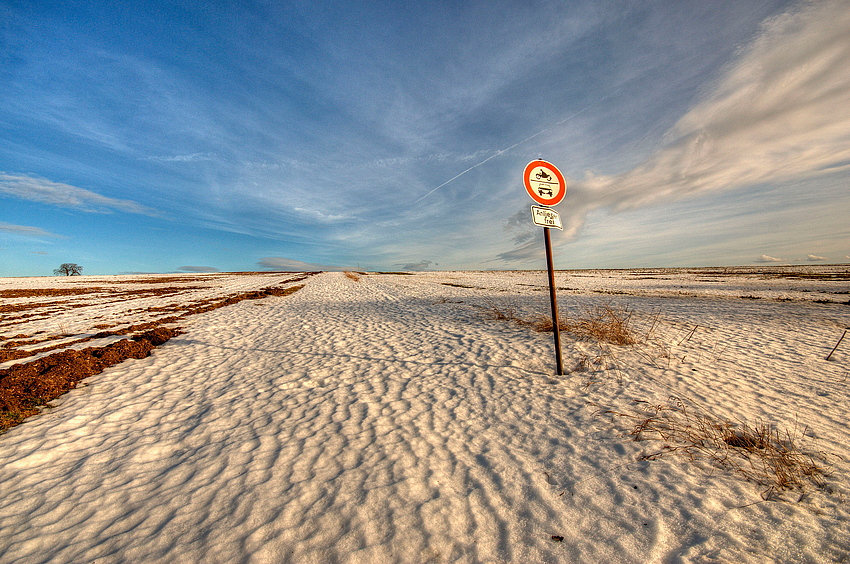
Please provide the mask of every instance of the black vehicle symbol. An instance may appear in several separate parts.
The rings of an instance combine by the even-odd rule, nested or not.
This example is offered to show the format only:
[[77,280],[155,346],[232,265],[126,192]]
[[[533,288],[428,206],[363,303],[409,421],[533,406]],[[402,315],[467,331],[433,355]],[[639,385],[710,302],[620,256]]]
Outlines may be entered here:
[[550,198],[553,196],[553,192],[551,188],[547,186],[540,185],[537,187],[537,191],[540,196],[543,197],[545,196]]
[[538,180],[544,180],[549,181],[553,178],[541,168],[535,175]]

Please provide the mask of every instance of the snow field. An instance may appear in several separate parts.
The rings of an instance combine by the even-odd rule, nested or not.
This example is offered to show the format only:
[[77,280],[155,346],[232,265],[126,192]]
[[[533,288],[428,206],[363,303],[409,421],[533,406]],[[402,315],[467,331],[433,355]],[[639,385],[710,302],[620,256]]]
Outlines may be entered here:
[[[627,421],[599,415],[600,410],[628,411],[634,398],[662,402],[671,394],[682,394],[721,416],[809,424],[820,448],[848,458],[846,351],[828,363],[822,360],[849,317],[839,305],[744,300],[723,296],[670,299],[640,289],[639,295],[623,297],[645,323],[654,315],[661,319],[653,344],[619,348],[565,338],[564,355],[569,368],[585,356],[590,361],[562,380],[554,380],[551,337],[508,322],[486,320],[481,306],[504,301],[530,313],[546,302],[541,273],[433,273],[410,276],[368,275],[355,282],[336,272],[308,278],[305,288],[287,297],[244,302],[186,319],[185,331],[145,359],[114,366],[57,400],[54,407],[0,437],[0,554],[3,562],[318,562],[832,562],[850,558],[847,463],[835,458],[828,491],[810,490],[799,502],[761,501],[759,487],[708,465],[670,456],[648,462],[639,456],[660,448],[654,441],[634,442],[623,434]],[[566,311],[597,299],[566,292],[561,301]],[[559,274],[559,286],[576,281]]]

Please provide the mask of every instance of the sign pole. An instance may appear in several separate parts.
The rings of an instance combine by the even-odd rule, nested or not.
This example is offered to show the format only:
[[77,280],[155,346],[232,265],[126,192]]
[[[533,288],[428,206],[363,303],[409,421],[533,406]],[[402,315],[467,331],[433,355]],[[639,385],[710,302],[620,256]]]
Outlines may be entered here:
[[547,207],[532,206],[532,219],[534,224],[543,226],[550,295],[550,299],[557,370],[557,376],[563,376],[562,354],[560,340],[560,331],[550,233],[550,226],[563,230],[559,214],[551,208],[561,202],[566,193],[567,187],[566,181],[561,172],[556,166],[546,161],[537,159],[527,164],[523,172],[523,183],[528,194],[536,203]]
[[551,309],[553,324],[554,344],[555,346],[557,375],[562,377],[563,371],[562,354],[560,340],[559,320],[557,303],[556,290],[554,275],[554,270],[549,227],[544,227],[544,236],[549,285]]

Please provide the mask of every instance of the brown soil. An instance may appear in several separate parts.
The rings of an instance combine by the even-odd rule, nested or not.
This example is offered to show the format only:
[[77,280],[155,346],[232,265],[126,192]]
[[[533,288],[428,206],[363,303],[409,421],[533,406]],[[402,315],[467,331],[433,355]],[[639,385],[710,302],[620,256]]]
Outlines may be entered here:
[[30,309],[34,309],[52,306],[56,305],[55,302],[50,302],[46,303],[42,302],[40,303],[14,304],[8,305],[0,305],[0,313],[16,313],[21,311],[25,311]]
[[[203,300],[188,304],[174,304],[173,306],[150,308],[146,311],[157,311],[175,313],[179,314],[160,318],[152,321],[127,326],[116,330],[99,332],[91,336],[55,345],[25,351],[13,349],[9,350],[0,350],[0,362],[34,356],[38,354],[99,338],[136,333],[153,329],[162,325],[175,323],[188,316],[202,313],[237,303],[246,299],[260,299],[272,296],[286,296],[302,288],[303,285],[286,288],[279,288],[271,287],[255,291],[232,295],[224,298]],[[30,343],[4,343],[3,348],[8,349],[12,347]],[[106,328],[101,325],[94,328]],[[44,342],[51,339],[45,337]]]
[[4,327],[17,324],[24,323],[33,318],[48,317],[53,312],[38,312],[40,313],[25,314],[13,317],[6,317],[2,318],[3,323],[0,323],[0,327]]
[[[31,356],[62,348],[67,348],[73,345],[92,340],[95,337],[84,337],[71,341],[67,341],[49,346],[31,350],[21,350],[17,349],[5,350],[0,350],[0,362],[4,362],[10,360],[14,360]],[[67,337],[67,335],[60,335],[55,338],[62,338]]]
[[23,334],[23,333],[7,337],[4,337],[0,336],[0,342],[12,340],[17,339],[28,339],[39,333],[40,332],[36,332],[36,333],[32,335],[28,334]]
[[[52,335],[46,337],[33,339],[12,341],[5,342],[0,348],[0,362],[5,362],[11,360],[15,360],[33,355],[34,351],[22,350],[16,350],[17,347],[25,346],[52,341],[54,340],[63,339],[66,335]],[[43,347],[37,350],[41,352],[67,346],[72,343],[67,342],[49,347]]]
[[102,371],[129,358],[141,359],[149,356],[152,350],[179,333],[179,329],[160,327],[129,339],[125,339],[103,347],[91,347],[80,350],[65,350],[31,362],[0,371],[0,431],[20,423],[24,418],[39,412],[41,406],[74,388],[79,381]]
[[[87,294],[104,294],[117,299],[114,301],[123,301],[127,296],[142,297],[150,297],[155,296],[160,297],[174,295],[193,290],[207,289],[203,286],[184,286],[181,287],[147,288],[131,290],[112,290],[99,287],[71,289],[28,289],[0,291],[0,298],[57,297],[63,297]],[[12,313],[52,306],[64,309],[80,307],[86,303],[71,303],[59,301],[52,302],[24,303],[0,305],[0,313]]]
[[185,286],[181,287],[177,286],[170,286],[172,287],[158,288],[147,288],[131,290],[126,290],[114,292],[115,295],[120,296],[127,296],[132,295],[140,297],[169,295],[174,294],[178,294],[187,291],[203,289],[209,288],[205,286]]
[[41,343],[63,338],[65,335],[50,335],[45,337],[35,338],[28,338],[25,336],[19,340],[9,340],[3,343],[0,347],[5,348],[13,348]]
[[33,354],[28,351],[20,350],[16,350],[0,350],[0,362],[5,362],[11,360],[15,360],[27,357]]
[[177,276],[175,277],[149,278],[121,280],[113,280],[109,282],[112,284],[159,284],[179,282],[197,282],[201,281],[208,282],[212,279],[208,277]]
[[[255,291],[174,307],[174,312],[180,314],[161,318],[154,321],[132,325],[113,331],[105,331],[73,341],[29,351],[5,348],[16,343],[8,343],[0,353],[0,362],[14,360],[98,338],[136,333],[133,337],[101,347],[90,347],[80,350],[63,350],[27,363],[19,364],[0,371],[0,433],[20,423],[27,417],[38,413],[41,407],[76,386],[79,381],[102,371],[129,358],[145,358],[155,348],[181,332],[179,327],[163,327],[164,324],[172,324],[186,317],[234,304],[247,299],[260,299],[272,296],[285,296],[302,289],[303,284],[286,288],[270,287]],[[306,276],[287,281],[287,283],[305,280]]]
[[89,288],[80,288],[58,289],[54,288],[42,289],[20,289],[0,290],[0,298],[21,298],[51,296],[67,296],[80,295],[104,291],[104,288],[98,287],[91,287]]

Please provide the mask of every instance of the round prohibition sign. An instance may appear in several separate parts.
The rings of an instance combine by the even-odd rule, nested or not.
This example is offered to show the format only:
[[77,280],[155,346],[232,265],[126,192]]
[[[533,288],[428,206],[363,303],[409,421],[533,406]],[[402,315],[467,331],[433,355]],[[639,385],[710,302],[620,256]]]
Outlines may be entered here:
[[561,172],[555,165],[543,160],[534,160],[526,165],[523,175],[523,181],[527,192],[534,201],[545,206],[554,206],[561,202],[566,193],[567,187],[566,182]]

